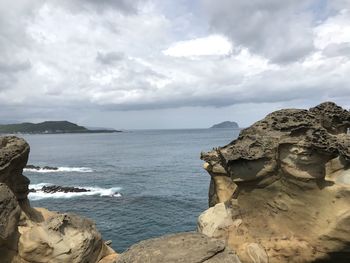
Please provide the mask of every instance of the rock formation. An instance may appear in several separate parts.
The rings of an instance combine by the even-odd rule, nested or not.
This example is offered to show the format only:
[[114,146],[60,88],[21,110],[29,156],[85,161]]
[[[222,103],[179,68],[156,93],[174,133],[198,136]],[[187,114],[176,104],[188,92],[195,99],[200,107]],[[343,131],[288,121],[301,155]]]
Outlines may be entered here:
[[117,263],[143,263],[147,262],[156,263],[234,263],[240,263],[240,261],[235,253],[225,246],[225,242],[217,239],[210,238],[202,234],[191,232],[179,233],[143,241],[131,247],[118,258]]
[[270,114],[247,129],[242,130],[238,138],[224,147],[219,147],[208,153],[202,153],[201,159],[205,161],[204,167],[212,177],[209,193],[209,209],[198,218],[198,230],[206,235],[226,240],[229,247],[236,251],[242,262],[349,262],[350,252],[350,137],[347,133],[350,126],[350,112],[329,101],[308,110],[298,109],[279,110]]
[[1,256],[0,261],[6,263],[34,263],[43,262],[60,263],[64,262],[77,263],[95,263],[99,262],[106,263],[110,263],[115,262],[117,255],[111,248],[105,245],[100,234],[95,228],[95,224],[91,221],[73,214],[62,214],[38,208],[32,208],[27,197],[29,192],[28,186],[30,181],[22,174],[23,169],[26,165],[29,153],[29,145],[22,139],[14,137],[0,137],[0,254]]

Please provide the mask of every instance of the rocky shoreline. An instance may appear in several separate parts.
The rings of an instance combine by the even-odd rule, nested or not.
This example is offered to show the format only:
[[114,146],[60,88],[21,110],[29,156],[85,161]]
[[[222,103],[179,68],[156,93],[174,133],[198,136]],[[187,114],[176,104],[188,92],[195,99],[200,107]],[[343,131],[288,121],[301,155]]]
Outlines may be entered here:
[[[29,145],[22,139],[15,137],[0,137],[0,248],[1,262],[10,263],[35,263],[39,262],[66,263],[112,263],[177,262],[190,263],[201,262],[212,263],[323,262],[348,262],[350,255],[350,185],[346,183],[350,177],[350,136],[346,133],[350,127],[350,112],[329,101],[308,110],[289,109],[273,112],[250,127],[242,130],[238,138],[229,144],[201,154],[205,169],[211,177],[209,192],[209,208],[198,217],[198,228],[196,232],[174,234],[142,241],[132,246],[122,254],[118,254],[104,242],[94,223],[90,220],[73,214],[53,212],[45,209],[31,207],[28,199],[29,181],[22,173],[28,161]],[[65,193],[89,191],[82,188],[55,186],[45,186],[40,190],[48,193],[61,192]]]

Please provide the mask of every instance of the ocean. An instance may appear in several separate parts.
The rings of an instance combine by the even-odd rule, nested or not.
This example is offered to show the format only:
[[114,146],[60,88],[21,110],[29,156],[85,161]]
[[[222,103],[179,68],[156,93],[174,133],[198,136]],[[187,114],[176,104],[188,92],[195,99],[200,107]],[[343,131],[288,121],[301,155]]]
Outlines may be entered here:
[[107,134],[66,134],[44,135],[23,135],[30,145],[31,150],[28,164],[39,166],[47,166],[58,167],[58,170],[35,170],[25,169],[24,173],[31,181],[30,188],[38,189],[45,185],[53,185],[83,187],[91,191],[84,193],[65,193],[47,194],[38,192],[29,194],[31,205],[35,207],[44,207],[54,211],[71,212],[93,219],[105,240],[112,240],[112,247],[118,252],[122,252],[131,245],[141,240],[171,233],[195,230],[197,217],[202,212],[208,208],[208,198],[209,176],[202,167],[203,162],[199,159],[201,151],[208,151],[215,147],[225,145],[238,136],[238,132],[230,129],[190,129],[186,130],[141,130]]

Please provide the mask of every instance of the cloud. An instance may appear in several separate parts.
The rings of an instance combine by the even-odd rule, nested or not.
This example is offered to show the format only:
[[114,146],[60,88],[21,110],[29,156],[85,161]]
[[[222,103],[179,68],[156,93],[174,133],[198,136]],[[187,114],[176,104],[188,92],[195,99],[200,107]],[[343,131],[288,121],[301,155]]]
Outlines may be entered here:
[[8,63],[2,62],[0,60],[0,74],[5,74],[14,73],[22,71],[29,70],[31,67],[31,65],[29,61],[23,62]]
[[311,25],[312,19],[311,14],[306,8],[310,5],[312,1],[290,0],[285,1],[275,0],[263,0],[241,1],[221,0],[217,1],[203,0],[204,7],[209,16],[211,28],[213,32],[220,32],[226,34],[232,41],[236,45],[246,47],[252,52],[263,56],[275,63],[287,63],[297,61],[304,58],[313,51],[312,30]]
[[227,55],[232,52],[232,46],[230,42],[226,38],[219,35],[210,35],[210,36],[188,40],[186,41],[180,41],[173,44],[170,47],[163,51],[163,54],[170,56],[177,57],[206,56],[214,56],[214,55],[218,56]]
[[69,0],[52,0],[53,4],[57,5],[57,6],[66,8],[70,11],[75,13],[84,12],[92,12],[103,13],[107,11],[112,10],[120,12],[124,14],[130,15],[138,13],[138,4],[141,2],[146,2],[143,0],[135,0],[131,1],[125,0],[76,0],[73,1]]
[[97,61],[102,64],[109,65],[110,65],[118,61],[120,61],[124,59],[124,54],[120,52],[108,52],[106,53],[98,52],[96,57],[96,61]]
[[226,0],[212,1],[205,0],[191,1],[150,0],[146,1],[57,1],[32,1],[16,0],[8,3],[0,2],[0,102],[2,106],[2,119],[45,118],[51,115],[60,119],[72,116],[82,119],[87,112],[93,116],[110,112],[135,111],[142,115],[143,110],[160,110],[202,107],[223,112],[222,108],[253,103],[266,105],[302,105],[302,101],[320,102],[324,100],[349,101],[350,66],[349,29],[350,17],[349,8],[341,1],[328,1],[323,5],[317,5],[318,1],[257,1],[230,1]]

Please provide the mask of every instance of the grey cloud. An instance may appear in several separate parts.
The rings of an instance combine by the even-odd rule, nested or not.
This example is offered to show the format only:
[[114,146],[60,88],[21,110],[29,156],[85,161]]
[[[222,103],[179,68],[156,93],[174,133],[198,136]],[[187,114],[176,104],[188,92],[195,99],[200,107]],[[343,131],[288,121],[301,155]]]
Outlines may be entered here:
[[134,1],[126,0],[73,0],[75,1],[69,0],[55,0],[55,3],[59,6],[63,6],[67,8],[74,13],[84,11],[94,12],[101,13],[110,10],[116,10],[121,12],[125,14],[137,14],[138,10],[138,5],[140,2],[144,2],[147,0],[132,0]]
[[0,60],[0,75],[1,73],[4,74],[17,73],[17,72],[29,70],[31,68],[31,64],[29,61],[21,62],[13,62],[8,63],[2,62]]
[[8,63],[2,62],[0,60],[0,91],[3,90],[9,89],[15,85],[18,80],[19,76],[16,74],[27,71],[31,69],[31,65],[29,61],[23,62],[13,62]]
[[206,11],[209,16],[211,26],[213,31],[223,33],[229,37],[237,47],[248,47],[252,52],[262,55],[276,63],[284,63],[293,62],[303,58],[309,54],[313,49],[313,43],[311,26],[312,18],[310,12],[306,11],[307,5],[313,1],[289,0],[284,1],[276,0],[260,0],[242,1],[220,0],[216,1],[206,0],[202,0],[203,4]]
[[322,52],[325,56],[330,57],[345,56],[350,58],[350,42],[346,42],[348,43],[331,44],[325,47],[322,51]]
[[96,61],[102,64],[109,65],[110,65],[118,61],[124,60],[125,56],[122,52],[108,52],[106,53],[98,52],[96,57]]

